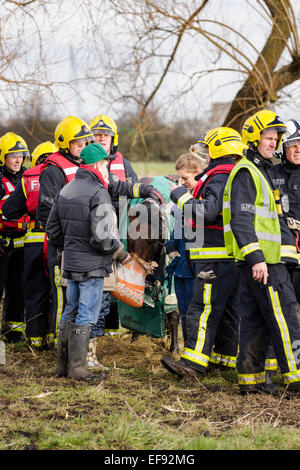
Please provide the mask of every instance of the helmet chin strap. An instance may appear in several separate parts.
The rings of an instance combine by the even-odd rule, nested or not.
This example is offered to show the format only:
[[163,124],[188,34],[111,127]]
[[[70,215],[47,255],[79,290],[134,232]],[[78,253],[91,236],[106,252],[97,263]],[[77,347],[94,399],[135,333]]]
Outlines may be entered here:
[[61,149],[59,150],[62,155],[70,158],[75,161],[79,163],[83,161],[82,160],[80,157],[75,156],[71,153],[69,149]]

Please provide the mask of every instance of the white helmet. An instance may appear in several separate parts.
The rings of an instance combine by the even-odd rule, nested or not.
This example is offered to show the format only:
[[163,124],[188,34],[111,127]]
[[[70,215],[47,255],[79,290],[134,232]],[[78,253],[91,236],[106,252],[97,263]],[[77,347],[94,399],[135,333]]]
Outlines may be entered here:
[[282,142],[283,148],[285,148],[295,144],[296,142],[300,142],[300,124],[298,121],[291,119],[285,123],[287,127],[287,131],[286,132],[283,136]]
[[292,146],[296,143],[299,142],[300,144],[300,124],[297,120],[292,119],[288,121],[285,124],[287,130],[286,131],[283,135],[281,145],[279,149],[275,152],[274,156],[280,159],[284,162],[286,161],[285,150],[287,147]]

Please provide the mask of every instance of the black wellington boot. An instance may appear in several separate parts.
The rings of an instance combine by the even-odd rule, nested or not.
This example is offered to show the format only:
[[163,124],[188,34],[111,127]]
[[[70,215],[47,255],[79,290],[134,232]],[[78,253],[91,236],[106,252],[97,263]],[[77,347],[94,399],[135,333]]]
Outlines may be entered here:
[[68,341],[70,332],[71,322],[61,321],[59,328],[59,333],[57,351],[57,356],[56,367],[54,373],[56,377],[67,377],[68,357]]

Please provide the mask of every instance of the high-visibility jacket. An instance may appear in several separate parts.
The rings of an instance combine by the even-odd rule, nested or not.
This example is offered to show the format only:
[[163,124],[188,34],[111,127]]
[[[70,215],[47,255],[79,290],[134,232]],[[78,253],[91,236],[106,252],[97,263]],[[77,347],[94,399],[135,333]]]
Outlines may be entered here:
[[109,169],[110,172],[118,177],[121,181],[125,182],[126,180],[126,175],[124,163],[124,159],[121,153],[120,152],[116,152],[116,158],[110,162]]
[[[266,263],[275,264],[280,262],[281,258],[281,230],[275,201],[272,189],[264,176],[254,163],[247,158],[243,158],[234,168],[229,177],[224,192],[223,205],[224,236],[226,248],[229,254],[233,254],[235,259],[244,261],[246,255],[256,250],[262,250]],[[254,204],[255,215],[254,220],[254,227],[257,237],[257,241],[248,244],[244,246],[239,247],[236,241],[234,234],[231,229],[230,223],[231,219],[230,203],[232,183],[237,173],[242,169],[247,169],[250,173],[256,188],[256,198]]]

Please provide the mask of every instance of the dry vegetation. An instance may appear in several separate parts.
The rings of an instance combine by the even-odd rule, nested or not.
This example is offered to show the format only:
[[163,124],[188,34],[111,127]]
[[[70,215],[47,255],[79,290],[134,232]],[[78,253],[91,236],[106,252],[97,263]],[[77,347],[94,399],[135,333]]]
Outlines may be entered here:
[[203,380],[180,380],[168,373],[160,364],[160,357],[167,352],[168,344],[164,339],[156,339],[143,336],[131,344],[131,336],[125,331],[118,337],[102,337],[98,345],[98,352],[104,365],[110,368],[106,381],[86,383],[55,378],[52,373],[55,363],[55,351],[36,352],[21,344],[7,345],[7,364],[0,366],[0,449],[107,449],[111,450],[182,449],[296,449],[300,447],[300,436],[299,425],[300,419],[299,398],[288,399],[283,390],[281,397],[257,396],[240,397],[234,372],[211,371]]

